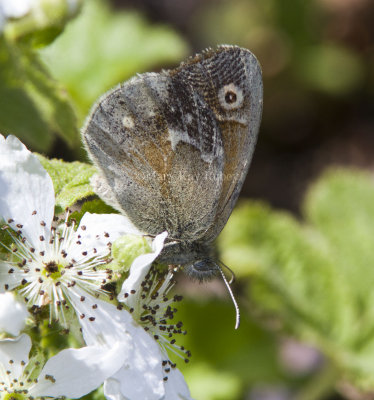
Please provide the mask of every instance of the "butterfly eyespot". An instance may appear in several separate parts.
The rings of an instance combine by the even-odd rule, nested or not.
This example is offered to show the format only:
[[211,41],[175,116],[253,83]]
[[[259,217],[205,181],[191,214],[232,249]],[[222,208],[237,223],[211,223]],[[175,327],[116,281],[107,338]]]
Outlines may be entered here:
[[236,93],[232,92],[233,91],[228,91],[225,95],[225,100],[227,104],[231,104],[236,102],[237,98]]
[[228,110],[232,110],[237,108],[241,106],[243,101],[243,93],[241,89],[237,86],[235,84],[231,83],[231,84],[226,85],[221,88],[218,94],[218,98],[221,105],[224,109]]

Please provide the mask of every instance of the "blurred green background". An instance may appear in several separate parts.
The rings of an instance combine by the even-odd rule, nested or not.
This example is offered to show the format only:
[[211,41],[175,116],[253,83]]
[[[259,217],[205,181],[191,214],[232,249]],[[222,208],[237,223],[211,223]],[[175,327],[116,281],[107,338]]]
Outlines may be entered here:
[[183,340],[192,353],[192,362],[182,368],[193,395],[198,400],[207,400],[370,399],[374,397],[374,191],[373,170],[374,126],[374,2],[369,0],[203,0],[45,1],[38,15],[32,11],[20,18],[7,18],[0,39],[0,132],[18,135],[32,150],[68,161],[87,161],[79,139],[79,130],[93,102],[108,89],[138,73],[176,66],[186,57],[206,47],[224,43],[240,45],[253,51],[262,65],[264,82],[264,112],[257,149],[238,205],[218,241],[220,258],[235,271],[237,278],[234,288],[242,313],[242,326],[234,332],[234,311],[222,282],[215,280],[201,286],[180,275],[178,292],[184,294],[186,301],[180,304],[178,314],[189,333]]

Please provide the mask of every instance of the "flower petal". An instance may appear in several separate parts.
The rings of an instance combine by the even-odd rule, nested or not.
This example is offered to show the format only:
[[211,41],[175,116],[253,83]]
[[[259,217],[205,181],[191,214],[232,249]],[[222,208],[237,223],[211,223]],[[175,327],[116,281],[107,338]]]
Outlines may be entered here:
[[75,236],[79,236],[79,240],[82,244],[81,247],[77,246],[77,250],[80,254],[82,247],[88,250],[92,249],[96,249],[97,253],[94,254],[107,254],[109,251],[108,246],[108,242],[112,242],[117,238],[125,234],[132,233],[141,235],[141,232],[136,229],[127,217],[117,214],[97,214],[85,213],[82,218]]
[[171,369],[167,376],[168,380],[165,383],[166,394],[163,400],[174,400],[178,399],[183,400],[192,400],[188,387],[185,381],[182,373],[177,369]]
[[122,367],[110,379],[108,383],[110,392],[118,381],[121,388],[121,392],[126,399],[158,399],[164,395],[162,365],[163,357],[157,342],[141,327],[136,324],[128,310],[119,310],[111,304],[101,301],[90,296],[86,296],[84,301],[80,301],[78,294],[74,302],[80,302],[80,304],[74,304],[74,308],[86,316],[79,319],[82,329],[83,336],[87,344],[112,347],[114,343],[120,343],[129,351],[125,356],[119,352],[112,354],[116,361],[120,360]]
[[20,285],[23,278],[22,272],[17,268],[15,268],[8,263],[1,261],[0,262],[0,293],[3,293],[8,290],[11,290]]
[[10,2],[5,0],[1,0],[0,3],[0,9],[3,14],[8,18],[19,18],[23,16],[28,13],[31,9],[32,5],[32,0],[22,0],[14,1]]
[[104,390],[104,394],[107,400],[129,400],[127,397],[127,399],[122,395],[121,390],[121,386],[120,381],[114,378],[108,378],[104,383],[104,387],[103,385]]
[[[54,211],[54,206],[55,202],[53,184],[51,179],[40,163],[36,156],[31,153],[15,136],[8,136],[6,139],[0,134],[0,218],[3,217],[5,221],[13,219],[12,227],[17,230],[16,224],[22,224],[22,234],[34,245],[39,242],[39,237],[43,234],[48,240],[49,230],[51,226]],[[39,225],[43,220],[45,227]],[[33,211],[37,211],[37,215],[32,215]]]
[[112,392],[115,387],[125,399],[134,400],[140,399],[151,400],[162,399],[165,393],[162,365],[163,357],[156,341],[150,336],[140,327],[134,327],[135,332],[133,332],[132,336],[134,343],[134,349],[124,365],[121,369],[104,383],[104,393],[107,398],[111,400],[118,399],[118,394]]
[[137,301],[137,296],[131,296],[125,297],[125,293],[129,293],[133,290],[137,290],[147,274],[150,268],[152,263],[158,256],[161,252],[163,248],[164,242],[167,236],[167,232],[163,232],[156,237],[153,242],[152,245],[153,252],[146,254],[140,256],[136,258],[131,266],[130,271],[130,275],[124,282],[122,286],[120,294],[118,296],[118,300],[123,302],[130,308],[135,306]]
[[15,298],[14,294],[10,292],[5,292],[7,293],[0,294],[0,331],[9,333],[12,335],[17,336],[24,327],[26,318],[27,318],[28,314],[26,306]]
[[84,339],[87,345],[94,345],[111,346],[115,341],[124,342],[129,347],[131,347],[131,340],[127,332],[127,326],[132,324],[132,316],[128,313],[124,313],[116,308],[114,305],[98,299],[82,291],[76,290],[70,294],[70,299],[78,315]]
[[[23,334],[17,338],[13,339],[8,339],[0,340],[0,362],[4,367],[5,370],[11,371],[12,379],[19,379],[24,369],[24,365],[28,363],[29,358],[29,354],[31,347],[31,340],[29,336],[25,334]],[[10,359],[12,361],[10,364]]]
[[121,367],[122,361],[117,355],[119,352],[124,358],[126,353],[124,346],[117,342],[111,348],[100,346],[89,346],[78,349],[65,349],[47,361],[39,376],[37,384],[30,388],[28,392],[30,396],[42,396],[78,398],[89,393],[101,385],[105,379],[112,375]]
[[122,310],[121,315],[126,323],[126,329],[132,339],[132,351],[128,359],[124,360],[124,365],[118,372],[104,383],[104,393],[107,398],[111,400],[119,400],[118,393],[114,392],[115,388],[119,390],[121,395],[127,400],[140,399],[148,399],[146,400],[161,399],[165,394],[164,379],[164,373],[162,363],[165,358],[158,344],[154,338],[141,327],[136,324],[131,318],[131,324],[127,323],[127,315],[132,316],[126,310]]
[[128,351],[124,354],[117,350],[112,356],[115,363],[121,363],[121,368],[109,380],[111,389],[117,380],[121,387],[122,393],[126,399],[158,399],[164,395],[162,365],[162,354],[156,341],[140,327],[135,324],[130,313],[125,310],[119,310],[113,305],[99,300],[86,294],[84,301],[80,300],[78,292],[74,301],[74,308],[85,317],[79,319],[84,339],[87,344],[95,346],[99,345],[112,348],[115,343],[119,344]]

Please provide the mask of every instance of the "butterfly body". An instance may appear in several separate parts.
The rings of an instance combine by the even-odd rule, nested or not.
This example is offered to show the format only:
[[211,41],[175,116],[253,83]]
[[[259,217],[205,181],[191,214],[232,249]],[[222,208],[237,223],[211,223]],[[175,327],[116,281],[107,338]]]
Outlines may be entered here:
[[197,267],[204,271],[204,262],[209,276],[214,268],[209,265],[212,258],[212,243],[223,228],[237,200],[251,160],[257,138],[262,109],[262,83],[260,65],[250,51],[233,46],[220,46],[216,51],[208,50],[192,58],[173,70],[138,75],[104,95],[94,107],[83,130],[83,140],[92,159],[100,170],[109,202],[126,215],[139,230],[151,236],[168,230],[168,240],[160,257],[161,262]]

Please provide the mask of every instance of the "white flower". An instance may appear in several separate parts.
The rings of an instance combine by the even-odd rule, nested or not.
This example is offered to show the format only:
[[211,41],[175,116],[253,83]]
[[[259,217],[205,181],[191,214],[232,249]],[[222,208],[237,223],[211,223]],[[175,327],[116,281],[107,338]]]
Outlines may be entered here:
[[[165,348],[175,346],[172,339],[167,336],[172,336],[181,330],[175,325],[168,325],[166,320],[169,314],[175,311],[169,307],[172,300],[165,299],[166,292],[170,288],[171,274],[168,274],[158,291],[158,296],[153,287],[160,282],[151,283],[151,276],[147,276],[153,262],[161,252],[167,233],[163,233],[155,238],[152,244],[152,253],[145,254],[136,258],[131,267],[130,275],[124,283],[119,298],[129,304],[122,308],[116,308],[110,304],[88,297],[80,305],[86,309],[80,311],[91,318],[81,318],[82,332],[87,345],[122,342],[125,338],[128,342],[129,356],[122,359],[122,367],[104,382],[104,394],[108,400],[134,400],[141,399],[148,400],[165,399],[163,400],[191,399],[189,391],[182,375],[168,359]],[[176,347],[178,351],[183,352],[181,348]]]
[[87,295],[102,293],[102,285],[105,284],[110,273],[102,268],[110,251],[110,241],[125,233],[134,232],[134,229],[125,217],[115,214],[103,215],[85,213],[77,230],[66,220],[61,229],[56,229],[52,226],[54,211],[54,191],[51,179],[38,160],[17,138],[10,136],[5,140],[0,134],[0,215],[8,225],[17,232],[10,233],[15,245],[8,249],[13,258],[10,262],[0,261],[0,291],[18,289],[18,293],[27,299],[28,306],[32,309],[37,309],[43,306],[50,306],[50,319],[60,319],[63,325],[67,324],[65,312],[71,305],[77,310],[77,303]]
[[22,17],[31,11],[33,0],[0,0],[0,33],[2,32],[6,23],[9,19],[16,18],[20,18]]
[[104,379],[114,373],[120,367],[119,362],[115,363],[114,353],[119,352],[125,357],[124,347],[113,346],[111,350],[98,346],[90,346],[79,349],[66,349],[49,359],[38,375],[34,369],[38,362],[29,361],[29,354],[31,347],[31,341],[29,336],[24,334],[15,339],[0,340],[0,392],[11,394],[13,398],[56,397],[65,396],[71,398],[78,398],[90,392],[100,386]]
[[[170,324],[167,320],[173,320],[174,314],[177,310],[171,305],[176,302],[183,300],[181,296],[168,296],[170,290],[174,284],[173,273],[171,270],[168,274],[160,273],[152,267],[152,262],[156,257],[152,254],[146,254],[138,257],[132,264],[129,277],[124,281],[121,291],[118,296],[118,300],[123,303],[131,314],[136,323],[151,335],[154,339],[158,341],[165,355],[167,349],[184,358],[187,363],[190,353],[183,348],[178,346],[174,338],[175,334],[185,334],[186,332],[182,330],[182,323]],[[155,238],[154,245],[156,249],[167,237],[162,234]]]
[[4,19],[5,18],[19,18],[25,15],[29,12],[31,11],[32,7],[35,2],[35,0],[11,0],[13,1],[5,0],[0,0],[0,15],[2,15]]
[[[140,399],[191,399],[188,389],[182,375],[168,359],[166,348],[171,349],[186,358],[190,353],[175,344],[174,335],[182,332],[181,325],[167,323],[176,310],[170,305],[180,297],[166,298],[173,283],[172,272],[162,277],[150,267],[162,250],[167,233],[156,236],[152,244],[152,253],[141,255],[132,264],[129,278],[124,282],[119,298],[123,304],[120,308],[96,297],[110,272],[102,269],[110,250],[108,243],[124,233],[140,234],[125,217],[113,214],[107,215],[85,214],[77,230],[66,221],[61,230],[52,228],[54,209],[54,194],[51,179],[38,161],[19,140],[13,137],[3,138],[0,134],[0,215],[14,231],[7,230],[16,244],[8,249],[12,255],[12,261],[0,261],[0,290],[18,289],[18,293],[27,298],[29,307],[38,307],[49,305],[51,318],[65,318],[64,310],[71,305],[77,313],[87,347],[77,350],[65,350],[49,360],[40,375],[36,385],[27,388],[29,396],[66,396],[71,398],[80,397],[100,384],[105,375],[104,392],[109,400]],[[94,373],[80,376],[77,370],[96,369],[100,370],[106,368],[98,378]],[[64,383],[65,374],[70,376],[71,387]],[[74,370],[74,362],[83,364]],[[24,373],[19,368],[17,377]]]
[[[3,30],[4,26],[8,20],[16,18],[21,18],[27,15],[34,14],[34,18],[39,24],[46,23],[46,19],[48,18],[48,10],[51,5],[46,2],[42,0],[0,0],[0,32]],[[72,15],[77,12],[78,8],[81,3],[81,0],[65,0],[66,4],[67,10],[68,15]]]
[[25,321],[28,315],[28,313],[25,305],[16,299],[13,293],[8,292],[0,294],[0,332],[6,332],[12,335],[17,336],[24,327],[25,325]]

